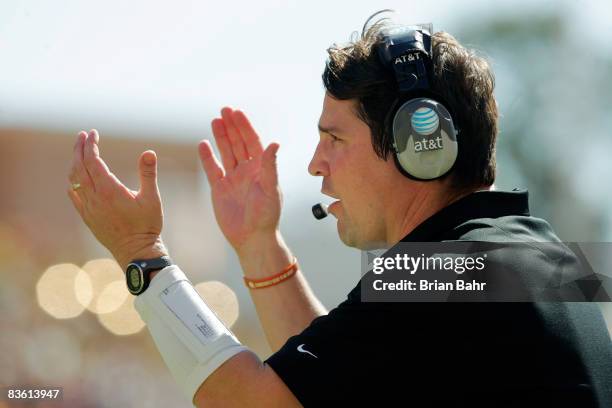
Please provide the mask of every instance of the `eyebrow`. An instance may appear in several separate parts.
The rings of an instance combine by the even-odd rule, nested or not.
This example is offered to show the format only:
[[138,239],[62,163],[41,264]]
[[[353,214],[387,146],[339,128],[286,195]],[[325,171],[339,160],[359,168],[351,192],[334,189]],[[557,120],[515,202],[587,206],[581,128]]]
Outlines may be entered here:
[[318,124],[318,130],[323,133],[333,134],[338,133],[342,132],[341,131],[339,128],[332,126],[323,126],[320,124]]

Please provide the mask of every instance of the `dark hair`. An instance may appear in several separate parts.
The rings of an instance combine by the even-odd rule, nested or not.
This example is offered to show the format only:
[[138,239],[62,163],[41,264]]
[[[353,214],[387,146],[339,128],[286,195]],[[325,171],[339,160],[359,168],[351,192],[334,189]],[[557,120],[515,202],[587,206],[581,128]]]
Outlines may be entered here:
[[[494,76],[487,61],[462,45],[452,36],[444,31],[432,34],[432,57],[433,67],[432,90],[440,96],[454,114],[455,126],[460,129],[459,142],[459,155],[451,175],[453,188],[462,189],[492,185],[495,179],[495,145],[498,128],[498,112],[494,94]],[[355,100],[356,115],[371,128],[373,149],[384,160],[392,153],[392,137],[385,121],[389,110],[398,96],[398,86],[393,72],[382,64],[377,53],[380,31],[388,25],[388,19],[379,19],[371,25],[368,24],[377,13],[368,19],[360,36],[344,46],[333,45],[327,50],[329,57],[322,77],[326,90],[332,97],[342,100]]]

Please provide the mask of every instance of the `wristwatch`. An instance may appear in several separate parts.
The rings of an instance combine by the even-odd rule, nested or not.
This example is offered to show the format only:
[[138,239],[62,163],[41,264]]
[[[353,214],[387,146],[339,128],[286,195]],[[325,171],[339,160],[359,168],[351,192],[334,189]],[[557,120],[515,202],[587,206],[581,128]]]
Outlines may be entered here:
[[144,292],[147,288],[149,286],[151,273],[162,269],[173,264],[172,260],[167,256],[163,256],[158,258],[141,260],[134,260],[130,263],[128,265],[126,269],[126,281],[129,292],[134,295],[138,295]]

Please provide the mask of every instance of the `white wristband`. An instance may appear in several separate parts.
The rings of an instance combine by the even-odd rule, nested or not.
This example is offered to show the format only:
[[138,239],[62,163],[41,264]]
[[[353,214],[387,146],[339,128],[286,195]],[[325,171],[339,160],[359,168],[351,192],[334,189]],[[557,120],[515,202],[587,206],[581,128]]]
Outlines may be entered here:
[[192,402],[195,393],[207,377],[226,361],[237,353],[247,350],[225,326],[206,304],[178,266],[173,265],[162,270],[154,277],[146,291],[135,299],[135,307],[147,325],[153,339],[171,373],[186,396]]

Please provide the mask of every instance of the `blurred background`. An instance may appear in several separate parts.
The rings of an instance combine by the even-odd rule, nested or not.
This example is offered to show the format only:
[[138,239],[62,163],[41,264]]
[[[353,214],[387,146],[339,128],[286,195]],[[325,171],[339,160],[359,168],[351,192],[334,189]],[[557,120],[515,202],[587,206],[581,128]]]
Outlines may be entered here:
[[[220,234],[212,213],[207,184],[195,151],[199,140],[211,137],[210,122],[225,105],[242,108],[249,116],[266,144],[277,140],[281,145],[278,160],[284,204],[281,229],[317,295],[329,309],[341,302],[360,278],[360,254],[340,244],[332,217],[318,223],[310,214],[311,205],[320,200],[321,181],[307,174],[307,165],[318,141],[317,124],[324,93],[321,80],[328,45],[347,42],[373,12],[387,7],[397,10],[396,20],[407,23],[433,22],[435,31],[447,31],[489,58],[496,75],[496,93],[502,116],[498,147],[498,189],[529,188],[532,214],[548,219],[564,241],[612,241],[612,160],[612,92],[612,4],[606,1],[572,0],[539,1],[485,0],[406,2],[291,1],[219,2],[185,0],[151,1],[1,0],[0,15],[0,385],[64,386],[64,401],[33,406],[104,407],[189,406],[166,369],[124,286],[121,270],[81,222],[65,194],[73,143],[79,130],[99,129],[102,154],[116,175],[132,188],[137,188],[136,159],[143,150],[155,149],[160,159],[159,175],[166,216],[164,239],[172,255],[206,299],[243,342],[265,359],[271,352],[266,343],[235,256]],[[612,305],[601,305],[612,329]]]

